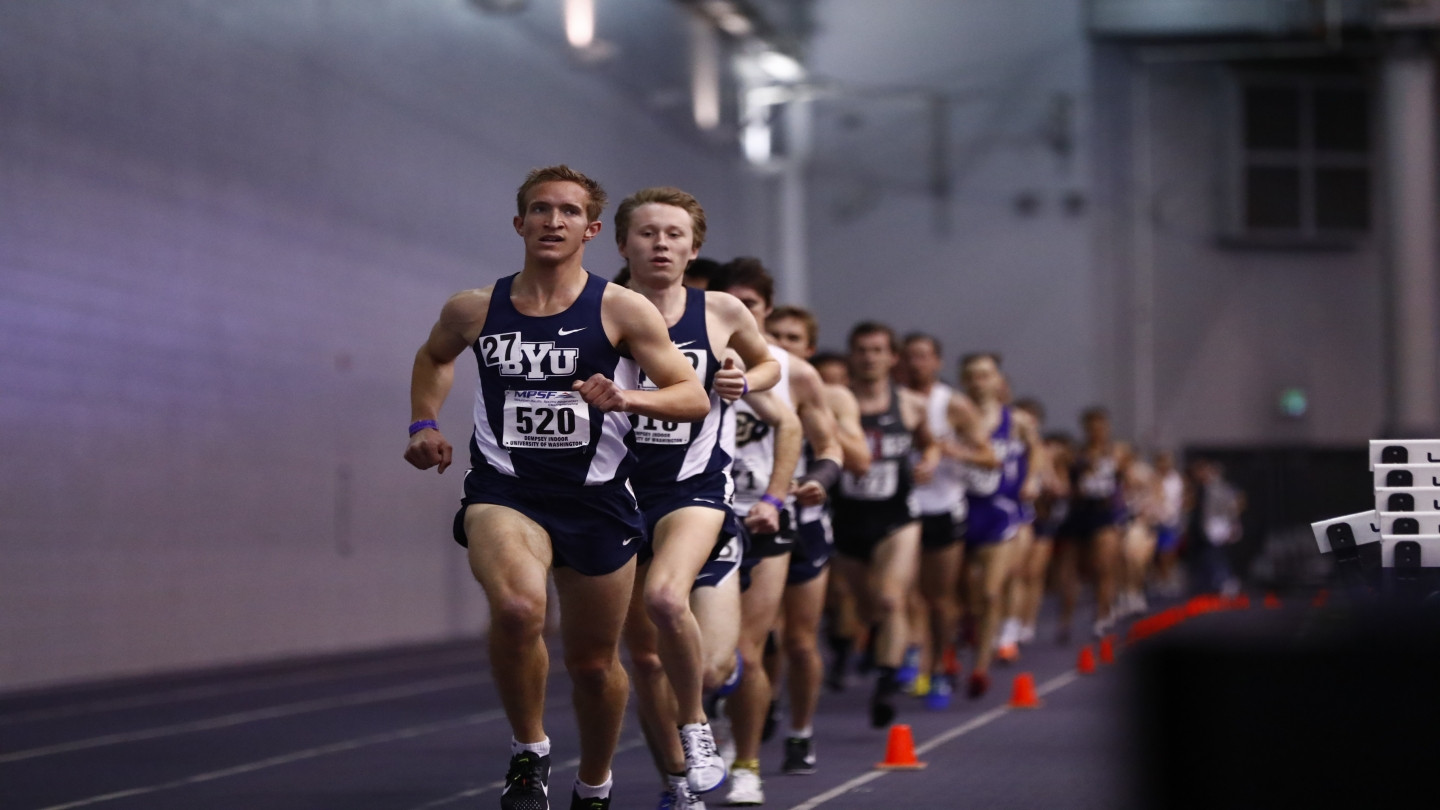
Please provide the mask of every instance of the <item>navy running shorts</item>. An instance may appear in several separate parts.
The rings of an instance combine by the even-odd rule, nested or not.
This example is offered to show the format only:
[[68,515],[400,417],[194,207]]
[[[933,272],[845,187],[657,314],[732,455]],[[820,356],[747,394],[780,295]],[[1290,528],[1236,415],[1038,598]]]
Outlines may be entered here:
[[518,512],[538,524],[550,537],[554,568],[568,567],[585,576],[602,576],[620,569],[641,549],[644,528],[634,495],[624,482],[593,486],[561,488],[472,470],[466,474],[462,504],[453,521],[452,536],[462,546],[469,546],[464,525],[465,512],[470,505],[489,504],[503,506]]
[[[800,585],[813,580],[824,571],[830,560],[834,550],[834,542],[830,517],[821,506],[816,519],[801,523],[797,527],[795,545],[791,554],[786,586]],[[809,510],[802,510],[802,514]]]

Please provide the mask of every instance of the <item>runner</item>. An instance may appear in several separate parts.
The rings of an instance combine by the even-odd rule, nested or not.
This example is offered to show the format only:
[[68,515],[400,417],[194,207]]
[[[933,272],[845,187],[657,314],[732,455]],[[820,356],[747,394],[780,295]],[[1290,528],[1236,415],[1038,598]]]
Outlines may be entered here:
[[[727,775],[702,704],[702,687],[719,688],[734,667],[738,628],[738,582],[729,577],[739,560],[739,545],[729,505],[729,457],[720,442],[726,403],[754,388],[757,392],[774,386],[781,370],[749,312],[732,297],[684,286],[685,269],[697,256],[706,236],[706,214],[692,195],[671,187],[646,188],[621,202],[615,216],[617,244],[629,272],[629,286],[655,305],[668,326],[670,339],[698,372],[711,400],[706,419],[694,422],[666,422],[639,416],[631,417],[638,461],[630,480],[645,519],[647,540],[641,563],[625,637],[636,666],[640,716],[651,740],[652,751],[670,778],[667,788],[678,802],[718,788]],[[720,360],[729,350],[743,359],[748,373]],[[691,602],[700,606],[707,632],[703,633]],[[658,656],[665,678],[656,678],[652,656]],[[680,727],[679,737],[660,732],[674,725]],[[707,561],[717,564],[699,580]],[[676,775],[685,777],[686,789],[678,788]],[[642,376],[641,389],[652,387]]]
[[921,550],[920,589],[915,595],[923,610],[922,626],[929,630],[922,639],[921,672],[929,687],[924,692],[927,707],[936,710],[947,708],[960,672],[956,646],[960,623],[959,582],[964,546],[961,540],[966,507],[963,464],[992,468],[998,465],[977,409],[971,399],[938,379],[943,357],[938,339],[915,332],[903,340],[903,364],[912,391],[924,398],[929,429],[943,451],[931,481],[915,486],[915,497],[921,524]]
[[[1034,465],[1040,476],[1040,492],[1033,502],[1022,503],[1022,514],[1030,518],[1028,544],[1022,527],[1021,541],[1007,589],[1007,617],[1001,631],[996,656],[1002,660],[1013,661],[1019,657],[1019,646],[1034,641],[1036,623],[1045,591],[1046,577],[1053,551],[1055,532],[1064,518],[1068,493],[1068,453],[1063,452],[1063,446],[1048,437],[1041,440],[1045,450],[1045,463]],[[1015,402],[1015,408],[1029,414],[1042,436],[1045,412],[1038,400],[1027,398]]]
[[[573,683],[573,704],[580,734],[580,761],[570,807],[592,810],[609,807],[610,769],[628,695],[628,678],[618,659],[618,645],[631,590],[642,525],[626,479],[634,462],[628,413],[661,420],[690,421],[705,418],[711,404],[688,361],[670,342],[661,316],[645,298],[588,273],[582,265],[585,244],[599,234],[605,195],[598,183],[562,165],[532,171],[518,191],[514,227],[526,247],[523,270],[486,288],[461,291],[448,300],[414,362],[411,385],[412,421],[405,460],[420,469],[449,467],[453,451],[435,423],[453,379],[455,361],[467,347],[474,349],[479,375],[465,494],[454,522],[454,539],[467,547],[471,569],[486,593],[491,619],[489,644],[495,682],[512,729],[512,756],[500,804],[506,810],[548,808],[550,746],[542,722],[549,661],[542,636],[547,606],[547,575],[552,569],[560,603],[565,662]],[[640,370],[654,383],[655,390],[634,390]]]
[[[749,581],[742,597],[741,655],[745,666],[738,691],[726,702],[733,725],[736,757],[731,769],[732,784],[726,803],[734,805],[756,805],[764,802],[763,783],[760,777],[759,752],[767,719],[773,712],[773,690],[763,662],[766,641],[778,619],[795,539],[793,508],[787,508],[786,495],[791,492],[791,471],[782,469],[779,453],[768,449],[766,434],[755,430],[755,419],[746,412],[744,400],[736,407],[735,508],[738,516],[769,506],[781,511],[779,528],[754,529],[746,560]],[[778,398],[788,400],[801,420],[804,437],[815,450],[816,464],[799,479],[793,493],[801,507],[823,503],[830,485],[838,474],[842,452],[836,438],[836,425],[826,405],[820,378],[809,364],[772,343],[770,352],[782,363],[782,381],[773,391]],[[764,323],[773,306],[773,280],[761,263],[753,258],[739,258],[727,264],[722,271],[722,288],[745,304],[758,323]],[[773,458],[774,469],[764,469]]]
[[968,578],[966,583],[973,623],[975,660],[966,691],[972,700],[986,693],[990,685],[989,666],[992,660],[1003,611],[1003,588],[1011,570],[1015,539],[1023,524],[1021,504],[1039,494],[1039,468],[1044,462],[1043,448],[1034,422],[1027,413],[1003,403],[1008,390],[998,354],[976,352],[961,359],[962,385],[980,412],[980,421],[1000,464],[996,469],[967,465],[968,477],[966,491],[968,511],[965,535]]
[[[860,406],[861,420],[871,446],[873,460],[865,476],[844,475],[834,504],[837,571],[845,577],[874,638],[875,662],[879,671],[870,705],[870,722],[876,729],[888,726],[896,714],[897,674],[907,642],[906,595],[914,586],[919,564],[920,526],[914,515],[910,498],[913,483],[929,481],[940,455],[940,448],[929,433],[924,399],[891,383],[891,373],[899,358],[894,332],[887,326],[867,321],[852,328],[849,339],[852,387]],[[912,466],[911,449],[921,452],[921,462]]]
[[1081,556],[1085,558],[1094,581],[1096,608],[1092,632],[1098,638],[1110,632],[1114,624],[1112,609],[1115,597],[1117,560],[1120,540],[1120,528],[1126,520],[1121,488],[1119,459],[1111,439],[1108,411],[1095,405],[1082,413],[1083,444],[1078,448],[1069,472],[1071,497],[1068,516],[1058,531],[1058,570],[1061,595],[1059,641],[1068,642],[1071,623],[1079,593]]
[[[782,768],[787,774],[807,774],[815,772],[817,760],[813,739],[813,720],[824,675],[824,663],[817,646],[821,620],[825,610],[834,540],[829,504],[801,505],[798,511],[797,544],[792,553],[782,605],[782,641],[788,665],[789,729]],[[860,421],[858,402],[845,386],[823,384],[825,403],[836,423],[836,437],[842,452],[844,470],[862,476],[870,466],[870,451]],[[766,321],[768,337],[795,356],[808,359],[815,354],[819,328],[814,315],[802,308],[790,306],[773,309]],[[813,448],[807,444],[805,461],[809,472],[816,473],[825,462],[815,460]],[[832,482],[839,472],[833,470],[825,477]]]

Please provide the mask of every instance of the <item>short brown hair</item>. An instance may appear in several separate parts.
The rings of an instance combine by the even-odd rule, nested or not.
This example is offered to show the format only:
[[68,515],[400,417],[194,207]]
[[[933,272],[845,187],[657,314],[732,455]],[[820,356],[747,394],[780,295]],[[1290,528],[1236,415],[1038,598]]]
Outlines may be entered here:
[[943,352],[940,341],[933,335],[926,333],[917,331],[908,333],[903,339],[902,345],[906,347],[913,343],[922,341],[930,343],[937,357],[942,356]]
[[747,287],[756,291],[761,297],[767,307],[773,306],[774,284],[772,277],[758,258],[750,257],[738,257],[722,267],[722,277],[710,288],[719,291],[726,291],[734,287]]
[[815,316],[809,311],[801,307],[788,305],[775,308],[767,318],[767,328],[773,322],[783,319],[792,319],[799,320],[803,325],[806,335],[808,347],[813,348],[817,345],[819,325]]
[[961,359],[960,364],[960,369],[962,370],[974,363],[987,359],[993,362],[997,369],[1002,368],[1002,356],[997,352],[984,351],[965,354]]
[[589,222],[598,221],[608,200],[606,193],[599,183],[583,174],[574,170],[563,164],[533,169],[527,176],[517,191],[516,201],[518,215],[524,217],[527,203],[527,195],[538,185],[549,182],[570,182],[579,185],[586,191],[588,198],[586,212]]
[[693,248],[698,250],[703,245],[706,234],[706,217],[703,208],[694,196],[680,189],[672,187],[650,187],[639,191],[622,200],[617,209],[614,217],[616,230],[615,237],[618,244],[623,244],[628,235],[628,230],[633,212],[642,205],[652,203],[675,206],[684,210],[689,214],[692,222]]
[[883,334],[887,336],[890,350],[894,354],[898,354],[898,347],[896,335],[893,329],[887,325],[876,321],[864,321],[857,324],[851,329],[848,339],[847,345],[853,349],[855,343],[858,338],[874,334]]

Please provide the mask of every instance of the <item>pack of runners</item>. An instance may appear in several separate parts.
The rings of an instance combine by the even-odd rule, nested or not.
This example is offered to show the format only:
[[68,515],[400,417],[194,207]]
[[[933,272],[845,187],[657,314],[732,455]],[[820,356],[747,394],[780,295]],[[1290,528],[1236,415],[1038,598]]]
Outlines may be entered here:
[[871,679],[868,724],[885,729],[913,694],[930,710],[944,710],[958,691],[974,699],[988,692],[994,661],[1014,661],[1036,636],[1037,615],[1051,573],[1062,597],[1059,635],[1067,639],[1083,573],[1095,583],[1094,634],[1107,633],[1120,613],[1143,611],[1147,566],[1177,514],[1164,460],[1157,471],[1111,437],[1103,409],[1086,411],[1081,441],[1045,432],[1039,403],[1013,400],[998,352],[966,353],[957,364],[959,387],[941,381],[946,364],[939,339],[868,321],[850,327],[844,353],[819,353],[819,322],[802,307],[775,305],[773,279],[757,258],[719,263],[699,257],[706,235],[705,213],[695,197],[674,187],[643,188],[617,205],[613,230],[623,270],[612,281],[584,269],[585,248],[601,231],[606,195],[597,182],[563,165],[533,170],[517,191],[514,227],[525,248],[520,272],[449,298],[414,362],[408,462],[445,471],[454,451],[436,424],[460,355],[472,348],[478,370],[469,464],[453,529],[490,606],[490,658],[513,738],[501,808],[527,810],[549,808],[550,742],[542,723],[549,660],[544,635],[549,579],[553,577],[581,751],[570,807],[609,808],[612,762],[630,694],[657,771],[662,809],[764,803],[760,745],[784,725],[783,774],[809,774],[818,766],[812,719],[824,688],[843,689],[863,672]]

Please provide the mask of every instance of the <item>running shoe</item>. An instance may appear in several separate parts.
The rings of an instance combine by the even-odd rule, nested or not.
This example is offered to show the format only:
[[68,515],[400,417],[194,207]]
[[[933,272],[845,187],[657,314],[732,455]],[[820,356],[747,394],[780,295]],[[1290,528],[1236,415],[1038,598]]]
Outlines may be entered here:
[[725,804],[732,806],[755,806],[764,804],[764,797],[762,781],[757,771],[749,768],[732,768],[730,775],[731,786]]
[[977,699],[984,695],[988,690],[990,686],[990,678],[987,672],[973,671],[968,681],[967,696],[971,699]]
[[816,757],[814,751],[812,738],[789,737],[785,740],[783,766],[782,768],[785,774],[799,775],[814,774],[816,769]]
[[724,700],[716,708],[716,712],[710,715],[712,734],[721,757],[728,769],[736,759],[736,748],[730,721],[724,712]]
[[717,789],[726,780],[726,768],[723,758],[719,755],[713,734],[709,723],[694,723],[685,725],[680,728],[680,736],[685,758],[687,783],[691,791],[697,794],[701,794]]
[[934,711],[940,711],[949,707],[953,690],[953,682],[951,677],[940,673],[936,673],[930,677],[930,688],[925,697],[925,705],[927,709]]
[[1027,644],[1033,642],[1036,636],[1036,626],[1033,624],[1022,625],[1018,637],[1019,644]]
[[688,783],[683,779],[669,781],[667,789],[660,794],[660,801],[656,810],[705,810],[705,804],[694,794],[689,790]]
[[928,673],[920,672],[911,682],[907,693],[914,697],[923,697],[928,694],[931,684],[931,677]]
[[548,795],[548,782],[550,770],[550,757],[538,755],[528,751],[523,751],[512,756],[501,797],[501,810],[549,810]]
[[571,810],[609,810],[611,803],[610,797],[581,799],[577,792],[572,791]]

